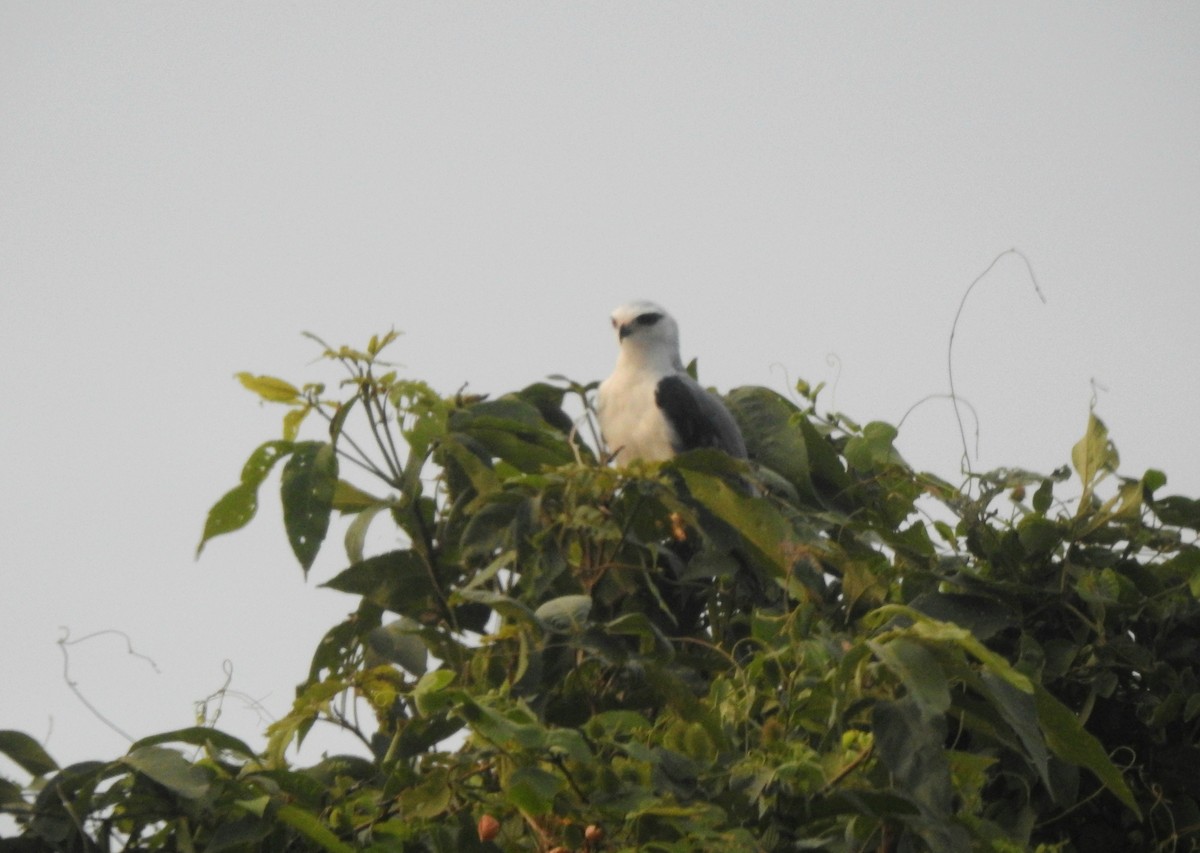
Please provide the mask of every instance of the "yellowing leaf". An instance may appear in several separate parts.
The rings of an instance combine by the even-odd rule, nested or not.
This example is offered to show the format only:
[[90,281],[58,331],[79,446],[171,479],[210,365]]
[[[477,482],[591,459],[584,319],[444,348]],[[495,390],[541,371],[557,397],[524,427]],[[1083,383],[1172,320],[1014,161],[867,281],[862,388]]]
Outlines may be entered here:
[[285,381],[277,378],[263,375],[258,376],[245,372],[241,372],[235,375],[243,386],[257,394],[265,400],[272,402],[291,403],[299,400],[301,393],[296,387]]

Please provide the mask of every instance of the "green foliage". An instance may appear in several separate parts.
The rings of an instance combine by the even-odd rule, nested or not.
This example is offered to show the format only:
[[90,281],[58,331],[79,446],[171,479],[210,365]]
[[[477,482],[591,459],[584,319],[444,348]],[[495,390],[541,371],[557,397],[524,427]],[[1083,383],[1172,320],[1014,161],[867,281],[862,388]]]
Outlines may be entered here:
[[[322,586],[355,601],[355,612],[321,641],[290,713],[270,727],[261,753],[215,728],[197,727],[145,738],[120,759],[59,768],[27,735],[0,732],[0,750],[31,777],[24,785],[0,779],[0,802],[23,829],[3,850],[707,851],[712,849],[861,851],[1184,850],[1200,848],[1200,699],[1195,668],[1200,642],[1200,500],[1156,496],[1166,477],[1119,478],[1117,451],[1095,415],[1070,455],[1075,475],[1002,471],[972,476],[961,489],[909,468],[895,448],[896,428],[817,413],[814,392],[800,405],[766,388],[738,388],[726,398],[746,437],[752,463],[698,450],[666,463],[607,468],[580,439],[567,407],[586,409],[591,386],[557,379],[493,399],[440,396],[423,383],[399,378],[378,357],[394,332],[359,350],[324,348],[348,372],[344,397],[327,398],[325,388],[239,373],[246,388],[287,408],[283,438],[260,445],[206,520],[201,544],[248,524],[273,465],[285,457],[280,486],[287,540],[305,572],[324,543],[334,512],[346,518],[346,567]],[[297,768],[286,757],[319,719],[331,720],[361,737],[364,751]],[[387,522],[403,545],[385,553],[364,553],[368,528]],[[298,441],[298,429],[311,413],[327,424],[320,440]],[[359,729],[344,711],[350,701],[371,709],[373,726]],[[371,492],[341,478],[349,465],[372,479]]]

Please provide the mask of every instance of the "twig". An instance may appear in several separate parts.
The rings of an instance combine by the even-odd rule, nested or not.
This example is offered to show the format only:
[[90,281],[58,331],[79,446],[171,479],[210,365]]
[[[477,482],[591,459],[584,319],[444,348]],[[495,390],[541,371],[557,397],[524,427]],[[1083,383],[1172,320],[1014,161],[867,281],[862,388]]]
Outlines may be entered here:
[[958,396],[954,385],[953,364],[953,346],[957,331],[958,324],[967,300],[975,286],[986,277],[1002,258],[1011,254],[1016,255],[1024,262],[1030,279],[1039,298],[1044,304],[1046,300],[1037,280],[1030,261],[1022,252],[1014,247],[1001,252],[991,262],[972,282],[964,293],[955,315],[948,342],[947,353],[947,367],[951,398],[963,448],[962,460],[967,474],[972,473],[964,425],[958,405]]
[[101,722],[131,743],[135,741],[134,738],[109,719],[84,696],[77,683],[71,679],[69,669],[69,656],[67,646],[83,642],[102,635],[115,634],[125,639],[128,654],[142,659],[149,663],[156,673],[162,673],[153,659],[134,650],[129,635],[115,629],[108,629],[95,632],[75,640],[70,640],[70,630],[64,626],[59,626],[63,634],[57,642],[63,657],[63,680],[85,707]]

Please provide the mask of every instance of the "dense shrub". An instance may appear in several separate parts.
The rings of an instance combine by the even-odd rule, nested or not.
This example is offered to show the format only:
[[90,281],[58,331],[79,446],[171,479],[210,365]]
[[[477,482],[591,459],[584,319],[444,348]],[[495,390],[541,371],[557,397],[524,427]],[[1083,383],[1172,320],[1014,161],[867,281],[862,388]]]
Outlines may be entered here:
[[[287,408],[283,436],[254,450],[237,485],[211,509],[202,542],[250,522],[263,481],[279,465],[287,540],[306,571],[321,547],[335,512],[346,517],[347,568],[323,586],[357,599],[356,611],[321,641],[289,715],[271,726],[263,751],[215,729],[199,727],[143,738],[123,757],[59,768],[28,735],[1,733],[0,748],[32,777],[23,783],[0,780],[0,800],[23,829],[0,850],[708,851],[713,850],[1190,850],[1200,846],[1200,705],[1196,669],[1200,623],[1200,501],[1160,496],[1162,473],[1122,479],[1106,429],[1093,414],[1068,466],[1046,476],[1015,470],[970,475],[960,487],[912,470],[894,449],[895,428],[821,413],[807,388],[794,401],[764,388],[737,388],[726,397],[750,446],[749,466],[712,451],[616,470],[597,460],[584,411],[591,388],[559,379],[492,399],[441,396],[421,382],[400,379],[378,359],[391,334],[362,351],[326,349],[349,372],[343,400],[322,387],[242,374],[246,387]],[[285,756],[324,717],[359,734],[364,750],[297,768]],[[365,554],[369,525],[394,524],[399,548]],[[320,440],[299,440],[302,423],[325,419]],[[370,727],[353,721],[354,702],[374,711]]]

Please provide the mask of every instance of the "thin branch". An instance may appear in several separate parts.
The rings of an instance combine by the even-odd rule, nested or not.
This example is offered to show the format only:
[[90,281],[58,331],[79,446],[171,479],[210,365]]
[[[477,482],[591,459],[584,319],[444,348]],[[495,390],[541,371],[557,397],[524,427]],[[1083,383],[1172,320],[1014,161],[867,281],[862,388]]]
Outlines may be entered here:
[[122,637],[126,642],[128,654],[148,662],[157,674],[161,672],[154,660],[134,650],[129,635],[115,629],[108,629],[95,632],[75,640],[70,640],[70,632],[68,628],[59,626],[63,634],[57,642],[63,657],[63,679],[69,688],[86,708],[101,722],[131,743],[136,740],[108,718],[86,698],[70,675],[69,667],[70,663],[67,646],[77,644],[103,635],[112,634]]
[[967,473],[972,473],[965,430],[958,404],[958,397],[954,383],[953,364],[953,347],[959,321],[968,298],[977,284],[985,278],[1001,259],[1010,254],[1016,255],[1023,261],[1037,295],[1044,305],[1046,301],[1030,262],[1022,252],[1014,247],[1000,253],[991,262],[972,282],[964,293],[955,315],[948,342],[947,353],[947,367],[951,398],[963,448],[962,462]]
[[[338,455],[357,465],[383,481],[391,484],[388,474],[376,466],[371,459],[346,432],[342,431],[338,437],[348,443],[358,456],[357,458],[345,451],[337,449]],[[324,418],[327,423],[332,423],[333,419],[322,407],[317,406],[316,410],[320,416]]]
[[389,452],[380,434],[381,430],[386,434],[386,413],[373,411],[372,403],[377,403],[377,396],[374,388],[370,385],[372,378],[368,372],[360,387],[360,392],[372,435],[391,476],[388,482],[395,488],[401,488],[401,473],[398,467],[398,463]]

